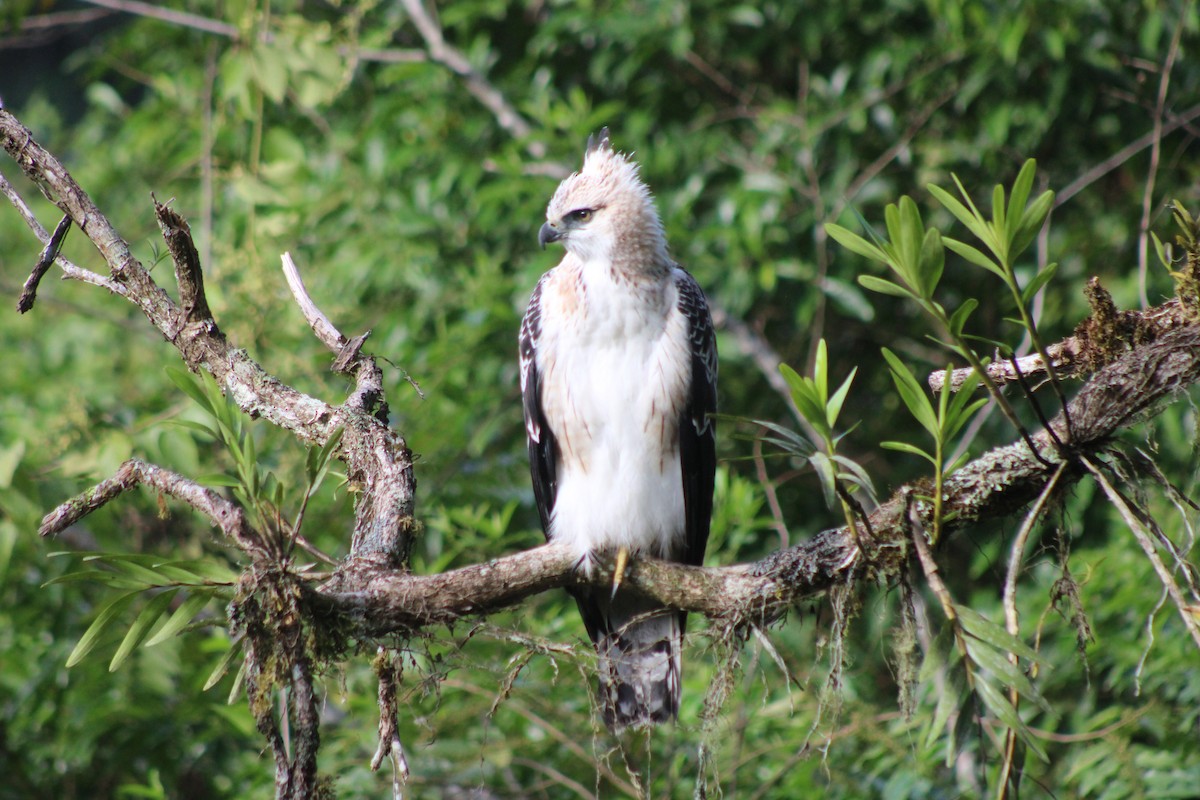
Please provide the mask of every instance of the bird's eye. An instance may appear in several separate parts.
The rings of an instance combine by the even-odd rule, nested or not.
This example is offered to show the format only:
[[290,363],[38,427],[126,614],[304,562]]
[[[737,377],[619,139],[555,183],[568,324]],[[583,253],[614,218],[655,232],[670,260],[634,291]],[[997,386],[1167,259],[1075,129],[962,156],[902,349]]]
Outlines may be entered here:
[[572,211],[569,216],[571,217],[573,221],[580,222],[587,222],[591,217],[593,213],[593,209],[577,209],[579,210]]

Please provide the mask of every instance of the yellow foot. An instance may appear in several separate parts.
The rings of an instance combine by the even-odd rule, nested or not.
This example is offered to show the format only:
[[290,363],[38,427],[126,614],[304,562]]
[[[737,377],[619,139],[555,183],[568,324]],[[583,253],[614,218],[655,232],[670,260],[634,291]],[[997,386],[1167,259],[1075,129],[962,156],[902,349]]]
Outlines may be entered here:
[[629,558],[629,547],[621,546],[616,555],[614,570],[612,589],[612,595],[614,598],[623,579]]

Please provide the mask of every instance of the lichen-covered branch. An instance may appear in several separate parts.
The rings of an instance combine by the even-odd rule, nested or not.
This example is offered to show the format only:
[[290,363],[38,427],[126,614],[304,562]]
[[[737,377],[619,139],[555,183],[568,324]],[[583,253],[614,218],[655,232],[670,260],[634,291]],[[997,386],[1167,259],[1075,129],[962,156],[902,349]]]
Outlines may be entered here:
[[[1152,343],[1139,346],[1093,376],[1070,404],[1073,434],[1070,451],[1060,453],[1048,431],[1032,437],[1037,455],[1022,441],[994,449],[949,476],[945,483],[945,532],[961,530],[982,521],[1010,516],[1038,497],[1050,480],[1057,480],[1061,492],[1087,473],[1078,456],[1101,451],[1120,429],[1143,420],[1200,379],[1200,328],[1190,326],[1168,332]],[[857,576],[894,574],[908,558],[906,503],[928,524],[932,511],[927,502],[913,498],[923,487],[903,487],[867,517],[857,541],[846,527],[822,531],[808,540],[750,564],[713,568],[700,568],[646,558],[633,561],[622,582],[671,606],[735,624],[770,622],[792,606]],[[371,635],[409,632],[423,627],[490,612],[551,588],[587,582],[602,585],[611,580],[611,565],[602,560],[589,578],[576,573],[570,551],[560,545],[547,546],[438,575],[418,576],[382,571],[345,573],[313,594],[315,602],[326,604],[355,621],[360,632]],[[1061,415],[1050,424],[1061,434],[1066,426]]]
[[145,486],[183,502],[211,520],[238,547],[253,557],[264,558],[269,555],[267,545],[249,523],[243,510],[236,504],[222,497],[216,492],[174,472],[138,459],[130,459],[122,464],[115,474],[77,497],[62,504],[43,518],[39,531],[42,536],[56,535],[119,496],[139,486]]

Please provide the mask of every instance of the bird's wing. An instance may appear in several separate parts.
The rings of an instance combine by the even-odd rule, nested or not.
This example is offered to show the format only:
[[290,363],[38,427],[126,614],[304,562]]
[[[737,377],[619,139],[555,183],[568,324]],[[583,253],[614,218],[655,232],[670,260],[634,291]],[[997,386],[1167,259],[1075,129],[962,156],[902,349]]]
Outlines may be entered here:
[[553,274],[553,270],[544,275],[535,288],[522,323],[519,336],[520,378],[532,481],[536,503],[544,532],[549,537],[551,512],[554,506],[557,490],[556,466],[557,446],[554,436],[546,422],[541,403],[540,382],[536,356],[541,327],[541,297],[543,288]]
[[715,445],[715,422],[710,415],[717,411],[717,350],[714,328],[703,292],[693,277],[679,267],[674,273],[678,297],[678,310],[688,321],[691,364],[691,383],[680,421],[680,452],[683,480],[686,538],[680,560],[693,566],[702,564],[710,528],[716,462]]

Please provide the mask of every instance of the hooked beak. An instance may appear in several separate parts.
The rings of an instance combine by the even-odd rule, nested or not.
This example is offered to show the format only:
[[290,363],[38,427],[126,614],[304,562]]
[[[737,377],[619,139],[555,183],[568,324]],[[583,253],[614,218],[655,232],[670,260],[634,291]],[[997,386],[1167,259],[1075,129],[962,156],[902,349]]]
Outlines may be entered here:
[[541,226],[538,236],[538,241],[543,250],[546,245],[560,240],[564,237],[559,231],[548,222]]

